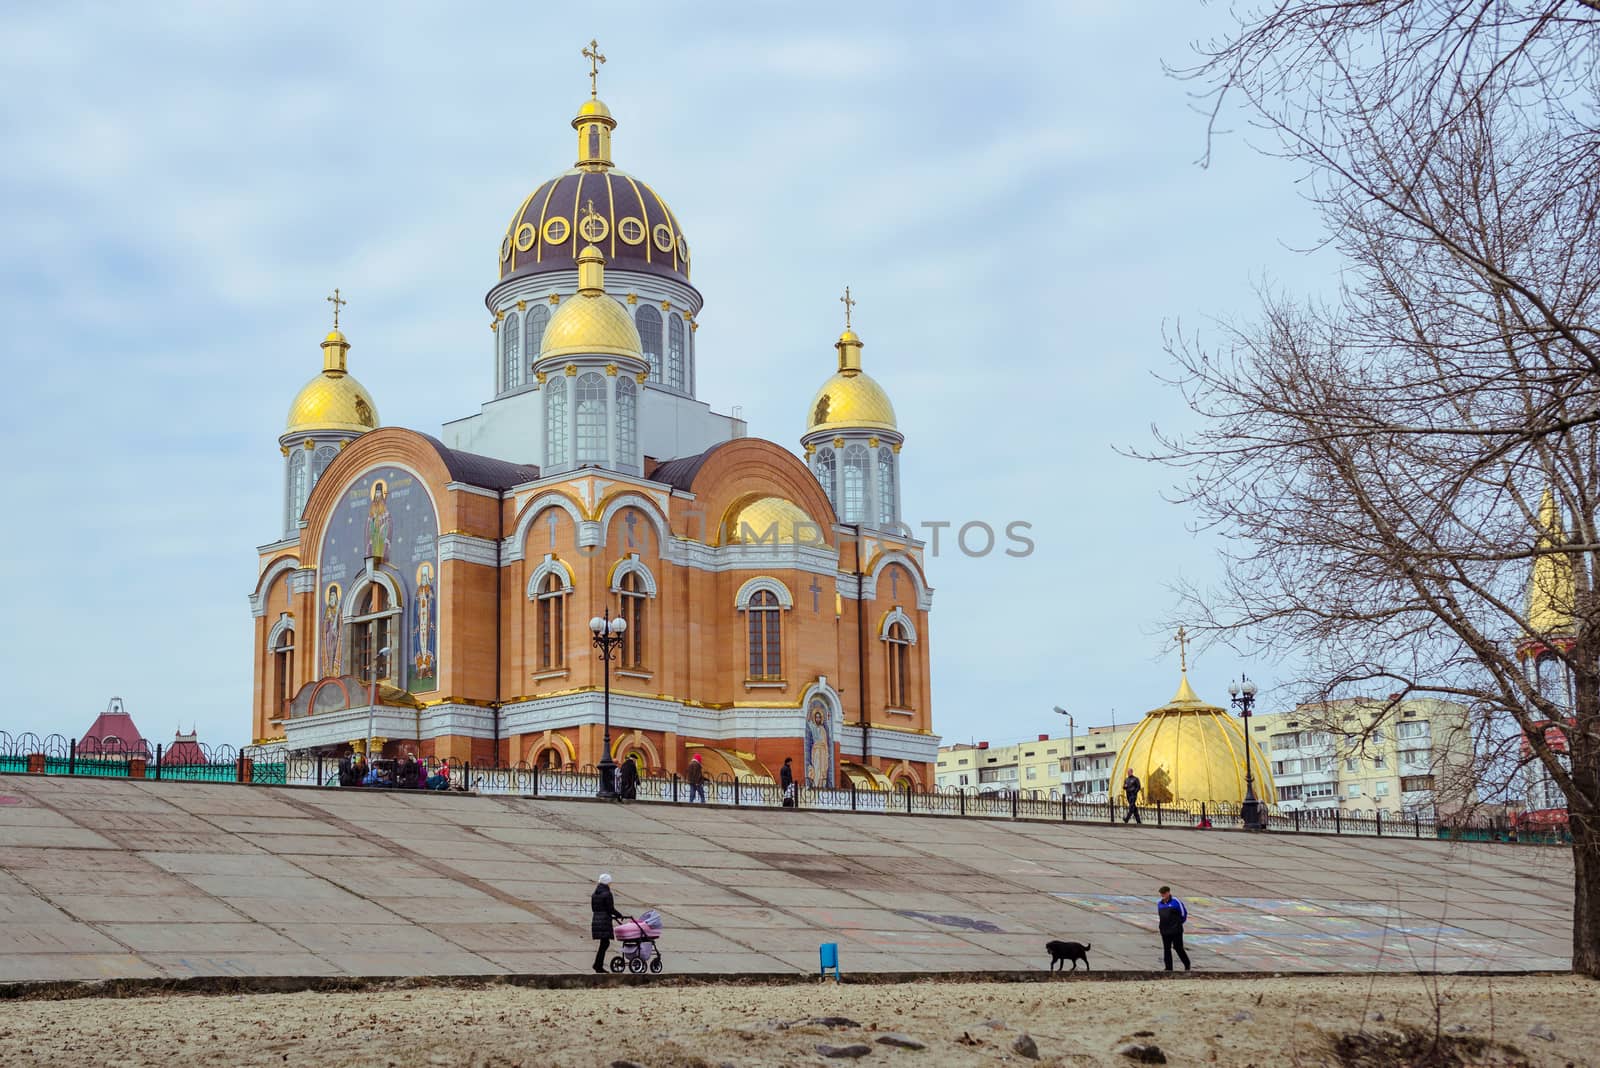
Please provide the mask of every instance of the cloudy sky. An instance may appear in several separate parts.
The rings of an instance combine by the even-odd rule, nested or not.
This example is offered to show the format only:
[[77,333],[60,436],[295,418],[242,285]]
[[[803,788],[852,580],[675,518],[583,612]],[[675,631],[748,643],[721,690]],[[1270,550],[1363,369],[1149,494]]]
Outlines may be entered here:
[[[1049,709],[1064,704],[1082,725],[1130,719],[1172,696],[1178,664],[1165,632],[1173,581],[1212,574],[1216,550],[1162,494],[1172,477],[1113,451],[1186,421],[1179,396],[1160,384],[1162,327],[1250,315],[1263,279],[1303,293],[1329,287],[1338,263],[1301,253],[1319,234],[1288,166],[1256,154],[1241,131],[1223,139],[1211,168],[1198,167],[1205,123],[1161,63],[1185,63],[1190,42],[1225,29],[1219,8],[1140,0],[1128,3],[711,5],[609,4],[592,14],[574,5],[7,5],[0,13],[0,322],[9,397],[4,425],[9,515],[0,535],[0,665],[9,688],[0,730],[79,733],[116,693],[152,739],[196,723],[205,742],[248,741],[255,546],[277,537],[282,475],[276,439],[293,393],[319,369],[329,290],[343,287],[353,370],[374,395],[384,422],[434,433],[491,395],[491,336],[483,303],[506,220],[538,182],[571,164],[573,109],[588,92],[582,45],[597,36],[607,57],[600,92],[618,118],[614,157],[670,201],[695,250],[695,282],[707,299],[697,343],[701,396],[721,412],[740,404],[753,432],[796,448],[811,394],[833,368],[843,285],[853,286],[866,366],[891,392],[904,433],[904,508],[911,523],[1031,523],[1031,556],[966,556],[945,533],[931,562],[935,725],[948,740],[1012,740],[1065,726]],[[1202,695],[1217,701],[1240,669],[1269,684],[1273,670],[1214,649],[1190,673]]]

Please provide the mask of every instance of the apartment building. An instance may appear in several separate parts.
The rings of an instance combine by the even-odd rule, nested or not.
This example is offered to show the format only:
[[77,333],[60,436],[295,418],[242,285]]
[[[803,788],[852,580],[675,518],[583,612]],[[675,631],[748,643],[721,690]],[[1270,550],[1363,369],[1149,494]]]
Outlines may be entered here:
[[1071,783],[1078,798],[1104,800],[1118,747],[1135,726],[1128,725],[1090,727],[1081,732],[1064,735],[1039,734],[1034,740],[996,746],[987,741],[949,745],[939,749],[935,778],[939,787],[975,789],[984,792],[1019,790],[1024,795],[1048,796],[1053,790],[1064,794]]

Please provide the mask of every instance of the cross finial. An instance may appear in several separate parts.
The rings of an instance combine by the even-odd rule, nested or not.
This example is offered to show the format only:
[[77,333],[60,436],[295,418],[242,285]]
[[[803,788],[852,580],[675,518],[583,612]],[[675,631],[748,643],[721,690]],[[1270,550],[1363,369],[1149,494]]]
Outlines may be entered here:
[[349,303],[349,302],[340,298],[340,291],[337,286],[332,295],[325,298],[325,300],[333,304],[333,328],[338,331],[339,325],[339,321],[340,307]]
[[1180,650],[1180,670],[1185,673],[1187,669],[1186,664],[1186,646],[1188,638],[1186,627],[1180,626],[1175,637],[1175,641],[1179,644]]
[[845,306],[846,326],[846,330],[851,329],[851,312],[854,305],[859,302],[852,299],[849,286],[847,285],[843,296],[839,298]]
[[588,47],[582,51],[582,55],[591,61],[591,98],[597,97],[597,80],[598,65],[606,63],[606,57],[599,51],[597,41],[593,38]]

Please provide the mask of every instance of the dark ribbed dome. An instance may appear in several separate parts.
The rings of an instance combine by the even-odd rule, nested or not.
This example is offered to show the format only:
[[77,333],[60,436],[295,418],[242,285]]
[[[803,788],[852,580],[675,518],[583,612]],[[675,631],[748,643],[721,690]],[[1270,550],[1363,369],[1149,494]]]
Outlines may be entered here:
[[500,245],[500,279],[575,269],[577,256],[586,245],[594,244],[604,255],[608,271],[627,270],[659,275],[687,284],[689,280],[689,247],[675,216],[660,197],[644,182],[616,169],[574,169],[540,185],[517,210]]

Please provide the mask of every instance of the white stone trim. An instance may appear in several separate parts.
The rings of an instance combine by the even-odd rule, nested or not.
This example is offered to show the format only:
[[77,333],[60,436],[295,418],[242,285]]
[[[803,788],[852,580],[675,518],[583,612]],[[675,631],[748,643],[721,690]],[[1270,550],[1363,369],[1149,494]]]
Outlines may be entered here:
[[898,604],[885,616],[879,631],[879,639],[888,641],[890,628],[896,621],[904,627],[909,639],[910,644],[915,645],[918,641],[918,634],[915,624]]
[[[370,571],[363,570],[347,581],[343,604],[341,606],[341,624],[346,623],[359,614],[355,610],[359,593],[370,584],[381,584],[390,596],[390,608],[384,613],[403,617],[405,606],[402,589],[393,578],[378,567]],[[397,634],[390,640],[400,640]]]
[[[916,591],[915,603],[919,611],[931,611],[933,589],[927,585],[917,562],[908,554],[898,551],[887,551],[880,555],[869,573],[864,576],[862,582],[862,595],[864,599],[871,600],[877,598],[877,582],[884,568],[893,563],[900,563],[911,575]],[[855,599],[856,575],[839,569],[836,574],[841,594],[848,599]]]
[[744,570],[796,570],[829,577],[839,574],[837,551],[827,546],[806,546],[797,544],[712,546],[696,541],[674,538],[664,556],[672,564],[706,572],[716,573]]
[[495,539],[489,539],[458,533],[452,533],[438,536],[438,559],[441,565],[447,561],[458,560],[468,563],[493,567],[499,564],[498,554],[499,544]]
[[[260,575],[255,588],[249,595],[252,617],[263,618],[266,613],[267,594],[273,582],[284,573],[299,571],[299,560],[291,556],[279,558],[268,566]],[[291,578],[291,592],[298,592],[293,590]]]
[[[683,736],[714,741],[729,741],[748,738],[794,738],[803,730],[803,706],[776,708],[747,708],[709,709],[691,707],[675,701],[612,692],[611,699],[611,722],[614,736],[619,729],[672,732]],[[551,729],[604,722],[602,693],[588,691],[547,698],[535,698],[502,707],[501,728],[503,737],[542,732]]]
[[293,632],[295,629],[294,618],[287,613],[280,613],[280,616],[268,632],[266,642],[266,648],[269,653],[276,650],[279,639],[285,631]]
[[299,535],[295,534],[274,542],[258,546],[256,550],[260,556],[297,548],[300,540]]
[[293,573],[290,579],[290,591],[297,594],[314,593],[316,589],[317,571],[312,568],[300,568]]
[[780,608],[787,610],[793,608],[793,597],[785,584],[776,578],[764,575],[749,579],[738,589],[735,600],[736,610],[746,610],[754,594],[763,591],[772,592],[777,598]]
[[500,492],[471,484],[458,481],[451,481],[446,483],[444,488],[449,491],[454,491],[472,494],[495,500],[500,500],[502,496]]
[[580,531],[585,521],[581,512],[575,503],[563,494],[547,491],[536,494],[523,507],[515,528],[502,547],[501,562],[508,565],[525,559],[525,545],[535,520],[549,507],[557,507],[566,512]]
[[[915,734],[900,730],[886,729],[880,726],[871,726],[870,756],[932,764],[937,764],[940,736],[928,734]],[[840,736],[840,753],[861,757],[862,728],[858,724],[844,726]]]
[[620,510],[627,507],[637,507],[644,513],[655,529],[659,545],[663,554],[671,536],[666,519],[661,513],[659,503],[637,493],[624,492],[611,497],[602,512],[599,520],[600,540],[597,544],[604,545],[604,532],[609,529],[611,521]]
[[495,718],[493,710],[473,705],[447,703],[427,707],[421,710],[421,733],[424,740],[452,735],[476,738],[493,739],[495,735]]
[[629,574],[638,574],[641,578],[645,593],[653,599],[657,596],[658,589],[656,579],[645,564],[640,561],[638,552],[635,552],[617,562],[613,567],[610,580],[610,593],[620,593],[622,579]]
[[528,600],[536,600],[540,591],[539,587],[547,576],[553,573],[558,575],[564,584],[560,592],[571,593],[574,589],[574,576],[570,567],[563,561],[556,558],[553,554],[547,553],[541,562],[534,570],[527,583],[526,594]]

